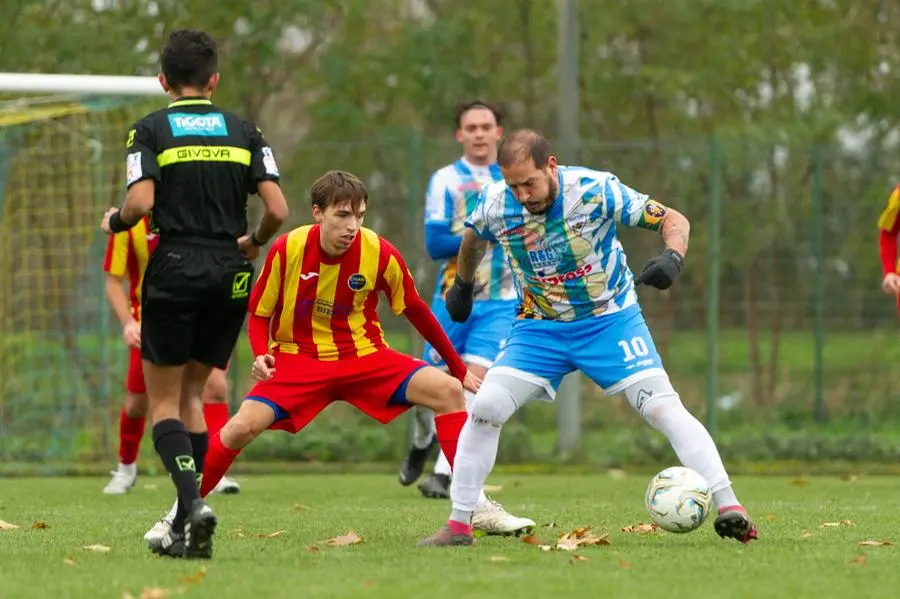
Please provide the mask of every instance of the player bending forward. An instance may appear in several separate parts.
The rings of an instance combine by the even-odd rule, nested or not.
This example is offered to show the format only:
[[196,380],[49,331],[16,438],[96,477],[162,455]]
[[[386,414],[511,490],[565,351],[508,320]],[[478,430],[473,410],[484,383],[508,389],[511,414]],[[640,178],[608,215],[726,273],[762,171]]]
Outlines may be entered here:
[[[715,522],[716,533],[745,543],[758,537],[755,526],[735,496],[715,444],[703,425],[687,411],[670,383],[637,302],[635,284],[644,283],[663,290],[671,286],[681,269],[688,244],[689,223],[681,214],[625,186],[614,175],[585,168],[558,166],[546,140],[532,130],[519,130],[503,141],[497,156],[505,181],[487,186],[469,219],[459,253],[457,278],[445,301],[453,320],[466,321],[472,309],[473,275],[489,241],[501,244],[517,278],[519,313],[505,346],[470,405],[470,416],[460,435],[451,487],[452,511],[447,525],[418,544],[422,546],[472,545],[473,541],[471,522],[479,491],[494,464],[502,425],[524,404],[535,399],[552,399],[564,375],[580,369],[608,394],[624,392],[630,404],[654,427],[666,435],[681,462],[708,479],[719,514]],[[635,280],[627,267],[625,253],[616,235],[616,224],[660,231],[667,247],[661,256],[651,259]]]
[[[335,400],[346,401],[381,423],[388,423],[416,403],[436,410],[437,439],[452,466],[459,433],[466,419],[463,388],[476,391],[482,381],[471,375],[416,289],[411,275],[396,248],[372,231],[362,227],[368,198],[364,185],[356,176],[335,170],[321,176],[310,189],[315,225],[300,227],[276,239],[250,297],[248,331],[254,358],[252,373],[257,380],[236,413],[210,443],[200,495],[208,495],[244,447],[268,427],[297,433]],[[377,314],[378,292],[384,292],[395,315],[403,314],[448,363],[450,375],[388,347]]]

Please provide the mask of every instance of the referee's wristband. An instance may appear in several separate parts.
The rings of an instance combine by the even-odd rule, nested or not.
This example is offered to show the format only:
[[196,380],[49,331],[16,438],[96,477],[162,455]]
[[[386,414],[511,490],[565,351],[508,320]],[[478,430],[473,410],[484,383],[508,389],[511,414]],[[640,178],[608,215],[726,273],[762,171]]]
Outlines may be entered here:
[[251,244],[258,247],[263,247],[261,246],[265,245],[265,241],[260,240],[257,236],[255,230],[251,233],[250,238],[250,240]]
[[116,212],[109,218],[109,226],[110,230],[114,233],[118,233],[125,232],[133,228],[134,224],[130,224],[125,222],[121,217],[120,212]]

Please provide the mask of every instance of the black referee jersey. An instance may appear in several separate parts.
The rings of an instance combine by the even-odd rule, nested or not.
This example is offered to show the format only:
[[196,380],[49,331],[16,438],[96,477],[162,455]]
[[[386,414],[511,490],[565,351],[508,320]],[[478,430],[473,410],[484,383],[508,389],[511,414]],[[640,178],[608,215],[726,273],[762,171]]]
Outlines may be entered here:
[[273,153],[256,126],[232,113],[219,109],[209,99],[185,97],[173,102],[166,108],[152,113],[140,119],[129,132],[127,140],[127,187],[148,177],[156,181],[154,206],[151,213],[151,230],[163,240],[174,241],[180,238],[219,240],[235,240],[247,232],[246,204],[248,195],[256,193],[258,181],[279,181],[279,173]]

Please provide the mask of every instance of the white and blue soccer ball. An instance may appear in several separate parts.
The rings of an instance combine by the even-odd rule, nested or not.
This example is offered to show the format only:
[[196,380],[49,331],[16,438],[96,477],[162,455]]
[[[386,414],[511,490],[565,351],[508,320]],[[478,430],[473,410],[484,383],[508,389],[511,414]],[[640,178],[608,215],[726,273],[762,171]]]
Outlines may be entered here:
[[712,494],[707,480],[694,470],[684,467],[669,467],[656,474],[649,483],[645,497],[646,507],[652,520],[661,528],[669,532],[680,533],[690,532],[700,527],[707,517],[713,506]]

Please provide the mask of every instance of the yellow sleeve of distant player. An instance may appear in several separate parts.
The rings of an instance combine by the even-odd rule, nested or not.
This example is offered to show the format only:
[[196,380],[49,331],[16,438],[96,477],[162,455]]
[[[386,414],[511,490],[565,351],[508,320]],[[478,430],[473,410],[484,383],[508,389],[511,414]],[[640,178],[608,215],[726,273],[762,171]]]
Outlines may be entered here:
[[897,220],[898,214],[900,214],[900,186],[897,186],[890,196],[886,207],[879,218],[878,224],[879,228],[885,231],[891,231],[893,228]]

